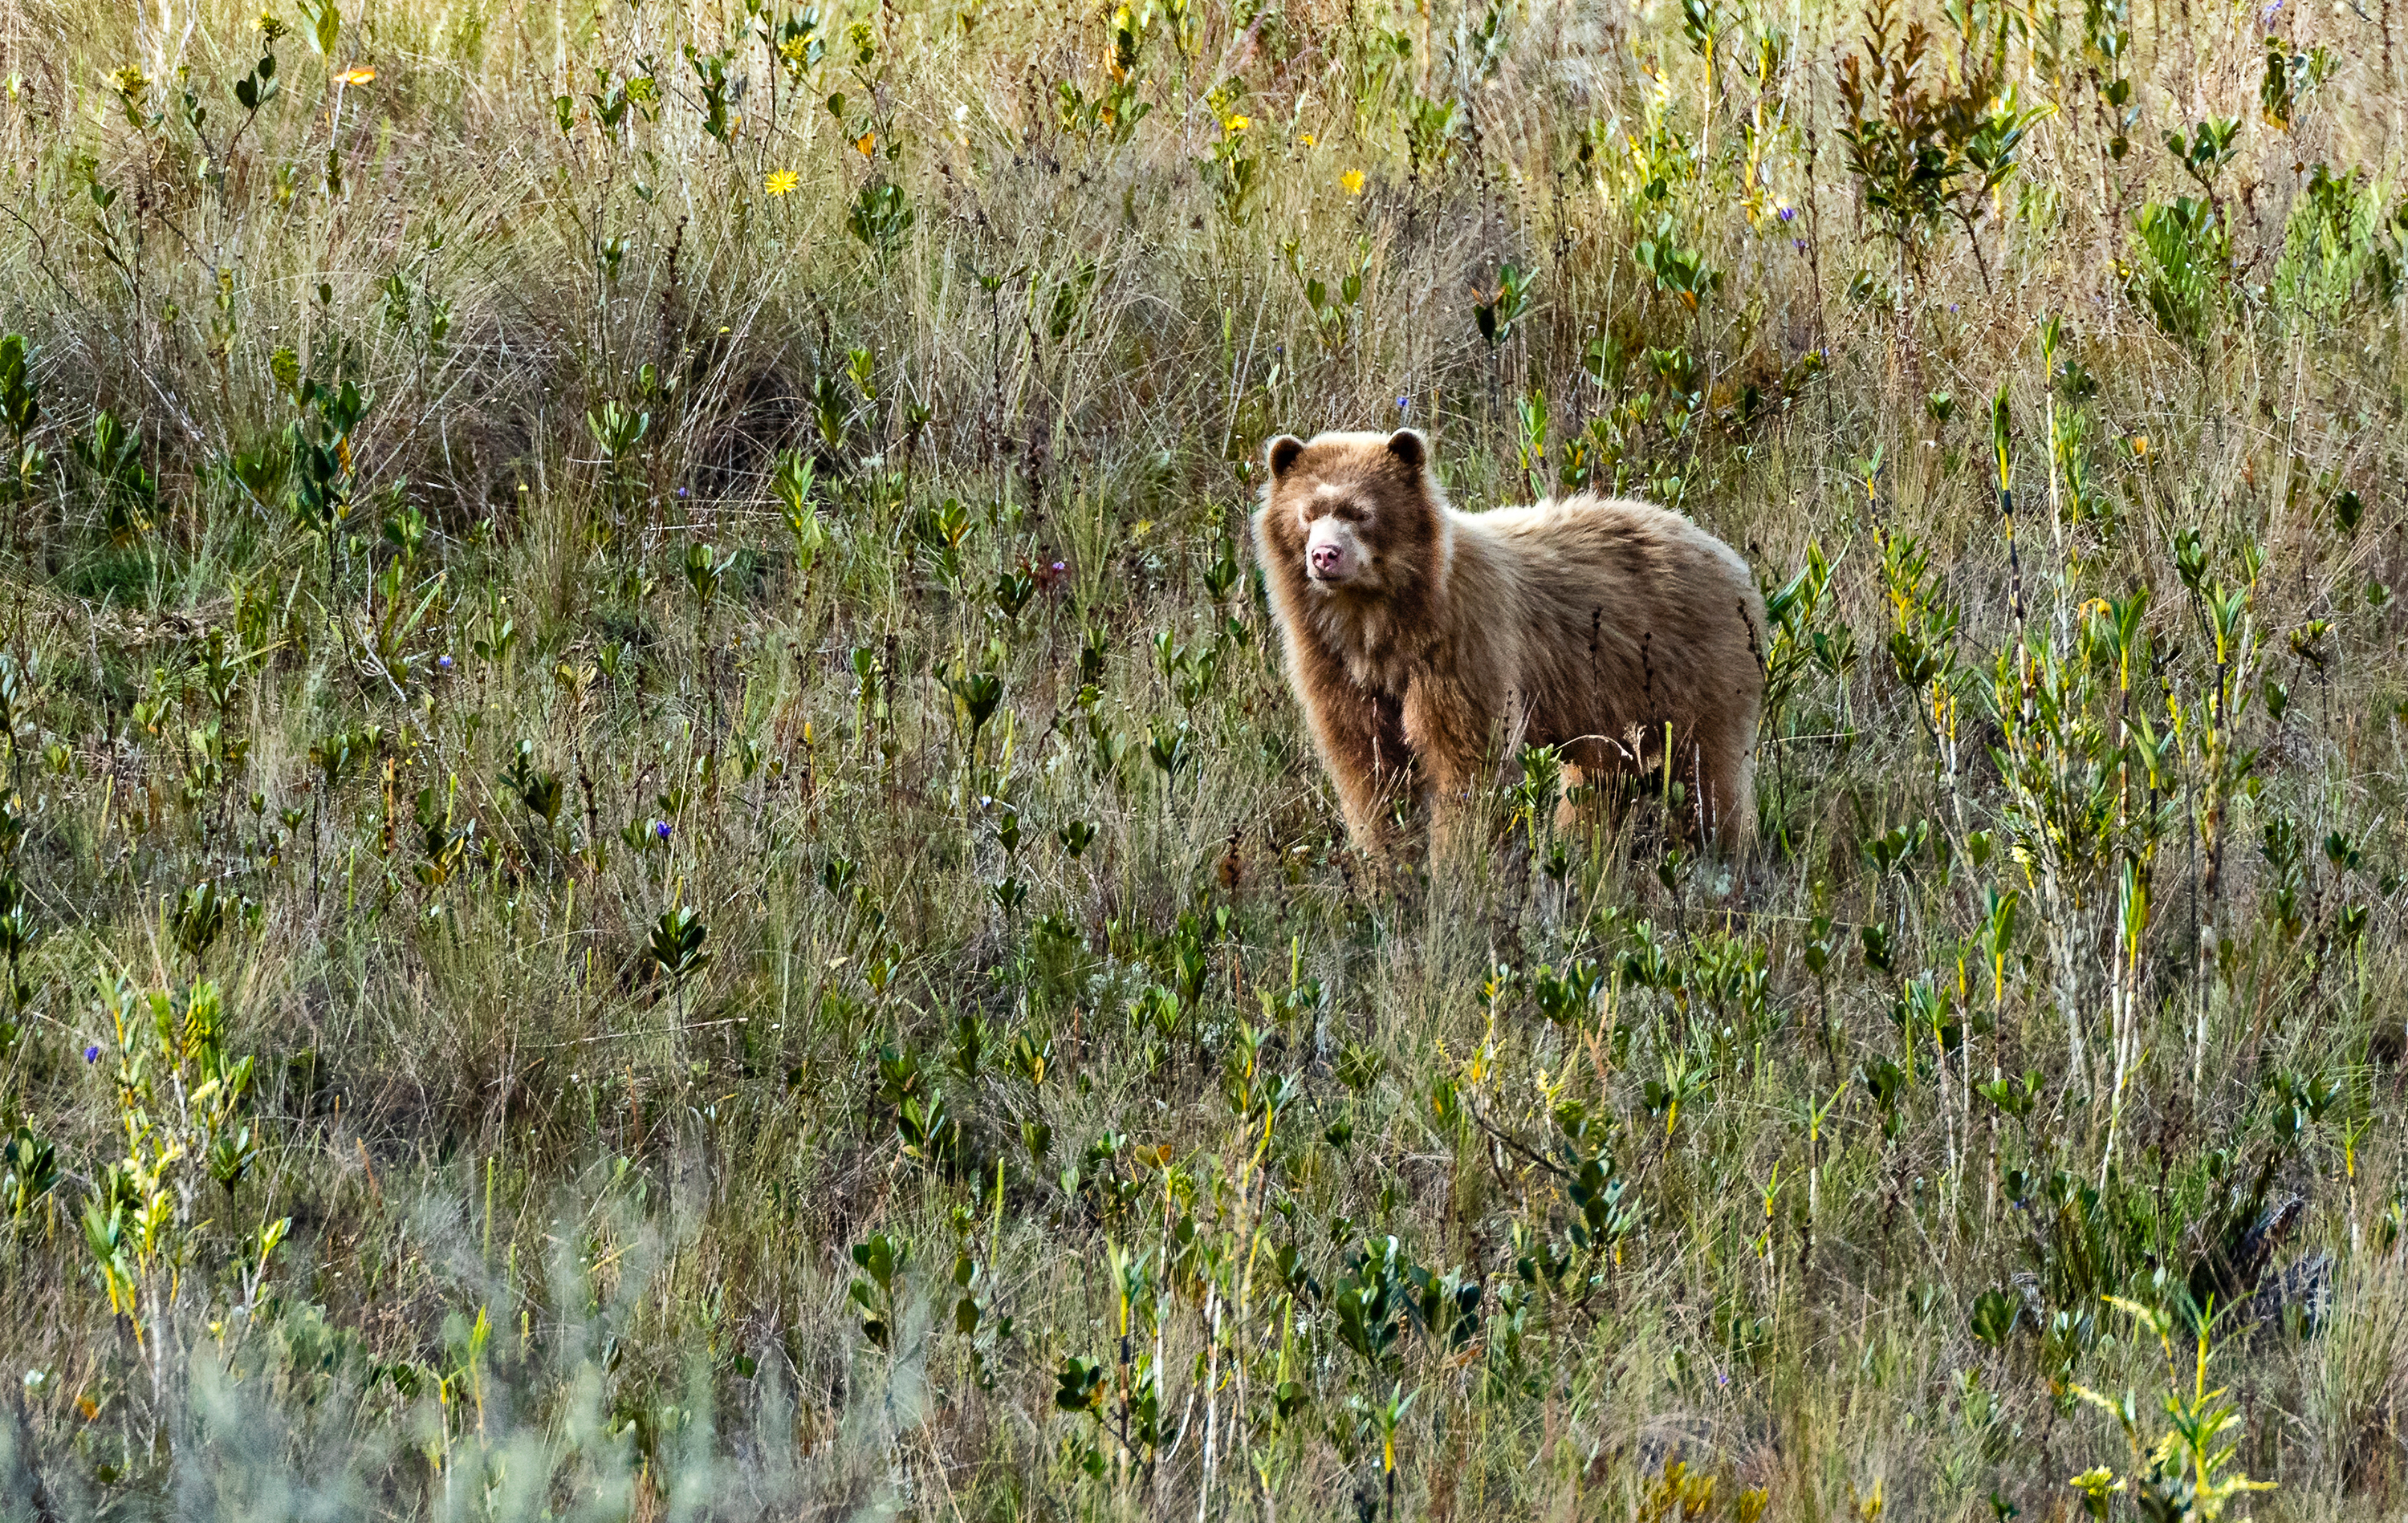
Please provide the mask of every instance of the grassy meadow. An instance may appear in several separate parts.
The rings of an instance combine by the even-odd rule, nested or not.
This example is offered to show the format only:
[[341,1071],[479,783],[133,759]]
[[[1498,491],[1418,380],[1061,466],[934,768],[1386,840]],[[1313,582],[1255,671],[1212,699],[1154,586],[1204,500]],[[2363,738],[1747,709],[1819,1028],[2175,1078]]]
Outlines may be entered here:
[[[2407,588],[2408,78],[2391,1],[1636,0],[1636,4],[784,0],[13,2],[0,33],[0,1515],[10,1518],[1810,1519],[2386,1519],[2408,1504]],[[1502,756],[1483,839],[1440,863],[1350,853],[1284,680],[1244,525],[1277,433],[1422,426],[1459,506],[1590,489],[1670,504],[1744,551],[1769,595],[1756,849],[1700,852],[1664,778],[1565,824],[1550,755]]]

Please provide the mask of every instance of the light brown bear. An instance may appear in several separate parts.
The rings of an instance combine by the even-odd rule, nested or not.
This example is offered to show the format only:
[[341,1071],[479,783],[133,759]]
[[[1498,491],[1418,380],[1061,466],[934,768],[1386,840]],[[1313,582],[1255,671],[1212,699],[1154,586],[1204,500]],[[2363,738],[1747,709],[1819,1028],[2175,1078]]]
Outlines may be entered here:
[[1674,513],[1641,502],[1584,496],[1469,515],[1452,508],[1429,470],[1426,437],[1410,430],[1275,438],[1267,451],[1270,478],[1253,527],[1294,686],[1357,846],[1376,849],[1387,844],[1395,790],[1407,781],[1432,804],[1434,835],[1445,840],[1484,776],[1525,743],[1555,746],[1579,773],[1661,776],[1668,747],[1696,832],[1735,846],[1753,836],[1752,756],[1763,689],[1763,604],[1746,563],[1727,545]]

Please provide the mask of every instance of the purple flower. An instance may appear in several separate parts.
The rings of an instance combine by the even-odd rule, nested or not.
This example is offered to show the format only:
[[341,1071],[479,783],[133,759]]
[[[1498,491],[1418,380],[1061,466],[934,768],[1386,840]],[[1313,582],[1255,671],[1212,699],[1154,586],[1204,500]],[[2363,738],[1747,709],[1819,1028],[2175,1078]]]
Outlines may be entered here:
[[454,660],[448,654],[439,655],[437,664],[439,669],[447,672],[452,669]]
[[96,1063],[101,1052],[101,1047],[96,1044],[89,1044],[84,1050],[84,1059],[88,1064]]
[[2283,0],[2273,0],[2265,7],[2261,17],[2262,24],[2271,25],[2282,7]]
[[671,837],[672,830],[670,823],[665,820],[655,821],[654,832],[656,838],[664,842],[667,841]]
[[1411,408],[1411,398],[1409,394],[1400,394],[1396,401],[1400,413],[1409,413]]
[[1051,570],[1057,575],[1067,572],[1067,562],[1057,561],[1052,563]]
[[1802,253],[1806,251],[1806,242],[1802,239],[1792,239],[1794,250]]
[[1784,223],[1793,221],[1797,214],[1795,207],[1784,206],[1779,208],[1777,215],[1779,221]]

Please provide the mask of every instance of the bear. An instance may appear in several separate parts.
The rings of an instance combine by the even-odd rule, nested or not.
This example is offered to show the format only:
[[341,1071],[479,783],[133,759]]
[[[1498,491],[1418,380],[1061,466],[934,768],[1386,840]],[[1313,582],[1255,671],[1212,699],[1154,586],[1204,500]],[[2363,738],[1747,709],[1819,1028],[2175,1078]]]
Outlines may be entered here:
[[1676,513],[1639,501],[1581,495],[1471,514],[1452,508],[1431,471],[1426,435],[1406,428],[1393,433],[1323,433],[1308,442],[1284,434],[1268,446],[1268,478],[1252,529],[1290,681],[1339,796],[1350,840],[1375,855],[1392,845],[1393,804],[1407,787],[1429,805],[1433,847],[1456,837],[1477,786],[1526,743],[1560,748],[1567,783],[1615,774],[1679,777],[1685,792],[1680,830],[1735,849],[1754,837],[1753,751],[1764,688],[1764,603],[1747,563],[1728,546]]

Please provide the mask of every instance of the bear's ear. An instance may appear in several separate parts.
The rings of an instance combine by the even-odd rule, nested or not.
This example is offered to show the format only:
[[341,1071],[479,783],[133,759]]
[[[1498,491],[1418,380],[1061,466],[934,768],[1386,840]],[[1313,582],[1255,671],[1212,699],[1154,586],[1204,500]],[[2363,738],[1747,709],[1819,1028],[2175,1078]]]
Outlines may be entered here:
[[1426,437],[1417,430],[1408,428],[1396,431],[1387,439],[1386,448],[1407,468],[1418,472],[1426,466],[1427,456]]
[[1268,464],[1274,480],[1283,477],[1294,465],[1305,448],[1303,441],[1291,434],[1282,434],[1270,442],[1268,450]]

